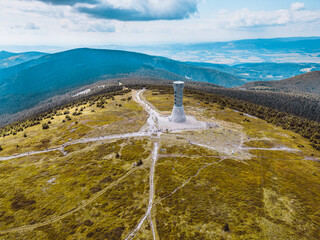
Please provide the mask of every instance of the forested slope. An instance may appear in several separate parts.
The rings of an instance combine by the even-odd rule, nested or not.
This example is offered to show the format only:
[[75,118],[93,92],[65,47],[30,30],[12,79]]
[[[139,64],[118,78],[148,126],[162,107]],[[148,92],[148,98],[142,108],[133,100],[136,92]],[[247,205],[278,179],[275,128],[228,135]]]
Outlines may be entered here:
[[33,107],[40,102],[83,86],[94,83],[98,81],[126,77],[146,77],[190,81],[188,80],[207,82],[222,85],[228,87],[237,86],[246,83],[237,77],[216,70],[193,66],[161,57],[150,56],[143,54],[123,51],[92,49],[75,49],[68,51],[49,55],[8,68],[4,69],[0,69],[0,103],[3,107],[0,110],[0,119],[2,114],[13,114]]
[[289,92],[302,92],[314,94],[320,94],[320,71],[315,71],[303,74],[291,78],[278,81],[265,81],[251,82],[244,85],[242,87],[246,89],[253,90],[264,90]]

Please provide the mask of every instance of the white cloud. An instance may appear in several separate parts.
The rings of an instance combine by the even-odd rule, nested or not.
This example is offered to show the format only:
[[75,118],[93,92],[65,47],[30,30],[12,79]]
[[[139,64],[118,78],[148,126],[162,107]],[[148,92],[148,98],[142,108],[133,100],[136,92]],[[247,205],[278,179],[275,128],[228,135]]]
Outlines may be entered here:
[[165,20],[169,20],[184,19],[188,18],[196,13],[199,0],[37,0],[51,5],[70,6],[75,10],[89,15],[94,18],[110,19],[114,19],[122,21],[142,21]]
[[36,30],[40,29],[40,27],[34,23],[28,22],[30,23],[28,23],[21,25],[18,24],[18,25],[11,26],[11,29],[23,29]]
[[[198,42],[219,41],[246,38],[264,38],[298,36],[314,36],[319,35],[320,11],[303,9],[297,6],[293,8],[289,6],[285,9],[273,11],[254,11],[247,9],[241,9],[237,11],[215,9],[216,13],[208,14],[205,19],[200,12],[199,16],[183,20],[137,21],[123,21],[93,18],[74,9],[80,6],[91,6],[83,3],[90,0],[85,0],[73,6],[65,5],[50,5],[40,1],[18,0],[0,0],[0,45],[56,45],[60,46],[67,45],[71,47],[116,44],[142,44],[182,42]],[[166,0],[161,4],[160,0],[100,0],[113,5],[113,7],[124,7],[127,3],[127,9],[138,3],[140,3],[133,7],[141,11],[145,9],[159,9],[159,13],[168,12],[171,7],[175,8],[181,5],[173,5],[178,3],[183,4],[182,0],[173,2]]]
[[293,11],[297,11],[305,9],[305,4],[300,2],[295,2],[297,3],[292,3],[291,6],[291,10]]
[[228,14],[223,14],[219,17],[226,19],[226,22],[229,22],[228,26],[232,28],[262,28],[270,26],[278,26],[291,24],[296,23],[305,23],[316,22],[320,20],[320,11],[318,10],[315,11],[303,10],[304,4],[296,3],[295,6],[291,6],[291,9],[287,9],[272,11],[251,11],[247,9],[242,9],[232,13]]
[[94,18],[113,19],[124,21],[142,21],[165,20],[170,20],[185,19],[190,17],[196,13],[197,11],[198,0],[116,0],[101,0],[94,4],[79,4],[75,5],[75,9],[80,12],[85,13],[89,15]]

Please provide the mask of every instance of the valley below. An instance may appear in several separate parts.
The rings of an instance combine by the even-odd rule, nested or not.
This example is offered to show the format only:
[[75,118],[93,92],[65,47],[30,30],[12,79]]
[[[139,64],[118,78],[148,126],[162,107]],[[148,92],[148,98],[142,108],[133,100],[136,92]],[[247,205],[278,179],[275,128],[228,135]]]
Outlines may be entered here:
[[150,89],[126,89],[113,93],[102,94],[82,99],[44,114],[35,125],[0,138],[0,239],[198,239],[320,239],[320,213],[320,151],[316,150],[307,139],[292,131],[283,129],[247,113],[229,108],[220,104],[197,99],[190,93],[185,93],[184,104],[186,114],[194,117],[197,124],[180,129],[173,127],[160,128],[158,120],[169,116],[174,102],[173,95],[160,88],[154,87]]

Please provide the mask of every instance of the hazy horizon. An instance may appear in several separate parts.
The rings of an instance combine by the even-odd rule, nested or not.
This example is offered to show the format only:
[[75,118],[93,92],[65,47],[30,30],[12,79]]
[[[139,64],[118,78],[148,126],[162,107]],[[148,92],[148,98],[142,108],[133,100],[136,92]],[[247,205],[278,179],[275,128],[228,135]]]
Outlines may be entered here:
[[308,0],[300,2],[287,0],[281,1],[272,0],[267,2],[246,0],[242,1],[229,0],[225,1],[191,0],[148,0],[144,1],[134,0],[74,0],[70,1],[58,0],[36,0],[32,1],[20,0],[5,0],[0,2],[0,46],[51,46],[64,49],[68,48],[116,45],[123,46],[155,45],[179,43],[184,44],[190,43],[231,41],[243,39],[302,37],[320,36],[319,28],[320,18],[320,3],[315,0]]

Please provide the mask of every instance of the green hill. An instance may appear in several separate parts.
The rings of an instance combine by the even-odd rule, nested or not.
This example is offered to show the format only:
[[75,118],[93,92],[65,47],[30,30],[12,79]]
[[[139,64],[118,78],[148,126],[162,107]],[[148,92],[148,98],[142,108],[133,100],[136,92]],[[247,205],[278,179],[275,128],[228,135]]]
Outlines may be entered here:
[[299,92],[315,94],[320,94],[320,71],[315,71],[303,74],[291,78],[278,81],[273,81],[253,82],[247,83],[240,87],[245,89],[254,90],[265,90],[289,92]]
[[1,52],[0,53],[0,69],[5,68],[11,67],[22,63],[25,62],[42,57],[43,56],[47,55],[46,53],[36,52],[30,52],[16,53],[12,53],[3,51]]
[[45,100],[56,95],[63,94],[73,89],[87,85],[98,81],[103,80],[125,77],[149,77],[176,80],[188,80],[208,82],[228,87],[240,85],[245,82],[229,74],[220,72],[216,70],[192,66],[178,62],[165,58],[130,52],[110,50],[84,49],[76,49],[68,51],[49,55],[8,68],[0,70],[0,88],[1,90],[0,103],[3,107],[0,110],[0,116],[3,114],[12,114],[32,107],[41,101]]
[[[159,132],[155,123],[146,120],[151,116],[166,114],[172,109],[173,101],[172,89],[155,86],[144,91],[136,85],[137,90],[128,89],[79,100],[17,124],[22,130],[0,138],[0,239],[147,239],[184,239],[188,240],[201,239],[205,240],[220,239],[288,239],[315,240],[320,238],[320,192],[320,152],[312,147],[311,143],[300,135],[248,114],[249,102],[236,101],[210,94],[185,89],[184,105],[186,113],[208,124],[199,129],[189,126],[188,130],[171,130]],[[275,115],[277,119],[287,121],[291,118],[280,113]],[[255,107],[257,116],[265,108]],[[142,107],[150,103],[155,111]],[[154,132],[144,131],[149,127],[155,127]],[[301,123],[298,118],[295,126],[299,127]],[[36,125],[30,125],[32,121],[36,121]],[[235,107],[237,111],[227,106]]]

